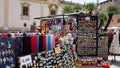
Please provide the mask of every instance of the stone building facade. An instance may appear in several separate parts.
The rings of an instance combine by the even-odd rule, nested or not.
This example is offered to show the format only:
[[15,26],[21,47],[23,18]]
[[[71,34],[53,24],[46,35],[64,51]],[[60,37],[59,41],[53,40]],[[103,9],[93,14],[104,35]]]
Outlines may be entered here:
[[120,14],[118,15],[113,15],[112,19],[108,28],[109,30],[109,28],[113,28],[116,27],[120,29]]
[[110,6],[116,6],[120,8],[120,0],[109,0],[102,2],[99,4],[100,10],[99,8],[100,12],[102,12],[106,13],[106,9]]
[[[117,6],[120,10],[120,0],[106,0],[106,1],[99,3],[99,13],[101,13],[101,12],[107,15],[108,17],[107,8],[110,6]],[[113,15],[112,19],[108,28],[108,29],[112,27],[120,27],[119,24],[120,26],[120,15]],[[106,25],[105,23],[104,26]]]
[[[62,0],[0,0],[0,11],[1,9],[0,14],[0,30],[30,30],[30,25],[34,22],[36,22],[38,26],[39,24],[40,26],[40,20],[36,20],[33,18],[38,17],[51,15],[58,14],[62,14],[62,8],[66,5],[75,5],[75,3],[70,2]],[[24,26],[26,23],[26,27]]]

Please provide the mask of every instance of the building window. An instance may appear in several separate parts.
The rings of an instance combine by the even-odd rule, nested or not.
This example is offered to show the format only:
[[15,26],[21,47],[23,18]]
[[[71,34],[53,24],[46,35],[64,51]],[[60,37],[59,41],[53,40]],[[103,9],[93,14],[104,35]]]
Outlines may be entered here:
[[29,20],[30,16],[29,14],[30,10],[29,12],[30,6],[30,4],[26,3],[22,3],[21,6],[22,9],[20,10],[22,10],[21,15],[21,19]]
[[117,19],[117,23],[120,23],[120,19]]
[[55,4],[51,4],[48,6],[50,11],[49,14],[52,15],[56,15],[57,14],[58,6]]
[[56,11],[51,11],[51,15],[56,15]]
[[28,7],[24,6],[22,10],[23,11],[23,15],[28,15],[26,16],[30,15],[28,13]]

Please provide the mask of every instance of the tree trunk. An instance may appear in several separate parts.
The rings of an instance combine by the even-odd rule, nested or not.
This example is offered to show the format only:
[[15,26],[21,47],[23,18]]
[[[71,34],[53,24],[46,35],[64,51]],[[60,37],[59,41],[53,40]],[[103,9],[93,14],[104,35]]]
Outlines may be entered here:
[[92,9],[89,13],[90,16],[92,16]]
[[98,31],[104,23],[104,22],[101,18],[100,23],[98,27]]
[[113,14],[114,13],[110,13],[108,14],[109,18],[108,21],[104,29],[104,31],[107,31],[107,29],[111,21]]

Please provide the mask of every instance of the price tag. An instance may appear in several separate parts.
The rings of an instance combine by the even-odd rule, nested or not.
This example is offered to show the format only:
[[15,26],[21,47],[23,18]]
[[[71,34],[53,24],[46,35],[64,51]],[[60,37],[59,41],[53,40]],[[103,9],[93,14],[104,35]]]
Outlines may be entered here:
[[27,56],[20,57],[19,61],[20,59],[20,66],[22,66],[32,62],[32,60],[31,55],[27,55]]

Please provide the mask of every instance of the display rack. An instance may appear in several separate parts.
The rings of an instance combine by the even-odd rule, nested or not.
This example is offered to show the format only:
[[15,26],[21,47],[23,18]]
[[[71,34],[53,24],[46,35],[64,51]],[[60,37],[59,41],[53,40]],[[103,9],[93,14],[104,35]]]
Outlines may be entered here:
[[[19,65],[18,63],[18,68],[60,68],[58,67],[63,68],[73,68],[74,67],[74,63],[77,59],[77,54],[76,53],[71,51],[71,46],[69,45],[63,45],[65,46],[57,47],[55,49],[48,51],[43,51],[39,53],[34,54],[30,55],[32,54],[29,55],[18,57],[18,61]],[[22,62],[19,62],[20,61]]]
[[[64,23],[65,16],[74,16],[76,18],[77,22],[77,29],[78,33],[77,44],[76,51],[79,56],[97,56],[98,52],[98,46],[97,42],[98,44],[98,39],[97,34],[98,36],[98,29],[97,31],[98,27],[98,17],[96,16],[86,17],[79,14],[66,14],[68,15],[64,14],[62,15],[48,16],[45,17],[33,18],[36,19],[51,18],[54,18],[62,16],[63,20]],[[91,20],[86,20],[89,19]]]
[[[62,26],[68,23],[66,23],[66,19],[68,19],[68,18],[75,18],[76,20],[78,13],[62,14],[61,15],[45,16],[45,17],[38,17],[33,19],[40,19],[41,21],[48,21],[48,20],[52,20],[51,27],[53,27],[54,25],[57,25],[55,23],[56,22],[56,19],[61,19],[62,20]],[[45,33],[47,33],[47,30],[46,29],[49,28],[50,26],[45,25]],[[41,25],[40,25],[41,28]],[[52,25],[53,25],[53,26]]]
[[77,27],[78,30],[78,34],[77,45],[76,49],[77,47],[77,54],[80,56],[97,56],[98,50],[98,46],[97,42],[98,44],[98,39],[97,35],[98,35],[97,27],[98,23],[97,24],[98,20],[98,17],[96,16],[87,17],[83,16],[79,16],[77,20],[78,20],[78,25],[77,23],[78,29]]

